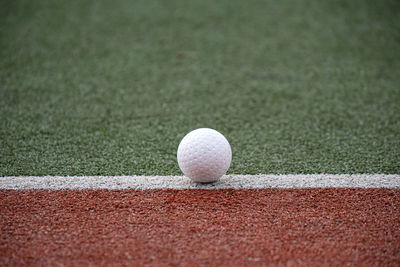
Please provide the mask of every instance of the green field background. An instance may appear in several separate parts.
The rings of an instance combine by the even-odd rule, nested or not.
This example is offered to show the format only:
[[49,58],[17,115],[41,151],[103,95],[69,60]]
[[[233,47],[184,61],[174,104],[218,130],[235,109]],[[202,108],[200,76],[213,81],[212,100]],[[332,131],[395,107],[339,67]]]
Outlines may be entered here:
[[252,1],[231,0],[213,1],[122,1],[18,1],[0,1],[0,176],[19,175],[158,175],[181,174],[175,158],[180,139],[189,131],[201,127],[213,128],[223,133],[231,143],[234,157],[229,173],[245,174],[274,173],[400,173],[400,1]]

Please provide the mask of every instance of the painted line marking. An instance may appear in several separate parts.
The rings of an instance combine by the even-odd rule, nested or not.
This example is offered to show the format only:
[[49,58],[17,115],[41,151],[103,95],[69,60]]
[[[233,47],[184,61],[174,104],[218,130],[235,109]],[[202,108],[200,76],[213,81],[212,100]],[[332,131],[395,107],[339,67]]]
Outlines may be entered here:
[[345,188],[400,188],[400,174],[311,174],[289,175],[259,174],[261,175],[224,175],[218,182],[210,184],[201,184],[195,183],[183,176],[68,176],[64,177],[60,176],[18,176],[0,177],[0,189],[12,189],[17,190],[40,189],[58,190],[67,189],[72,190],[95,189],[135,189],[140,190],[163,189],[225,189],[229,188],[238,189],[286,188],[326,188],[330,187]]

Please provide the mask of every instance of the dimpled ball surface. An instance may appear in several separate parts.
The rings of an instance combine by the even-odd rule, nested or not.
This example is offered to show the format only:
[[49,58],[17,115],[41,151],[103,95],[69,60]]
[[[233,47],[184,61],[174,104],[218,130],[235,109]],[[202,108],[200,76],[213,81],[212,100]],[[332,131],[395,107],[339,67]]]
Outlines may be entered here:
[[196,182],[207,183],[216,181],[227,172],[231,162],[232,156],[231,148],[229,143],[225,137],[222,134],[215,130],[207,128],[201,128],[192,131],[185,136],[180,143],[178,148],[177,155],[178,164],[184,175]]

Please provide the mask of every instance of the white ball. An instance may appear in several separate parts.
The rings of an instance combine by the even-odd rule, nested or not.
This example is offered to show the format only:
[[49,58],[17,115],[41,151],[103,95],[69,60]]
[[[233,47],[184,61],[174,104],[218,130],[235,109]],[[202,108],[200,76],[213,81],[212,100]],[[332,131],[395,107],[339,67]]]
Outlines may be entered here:
[[201,128],[189,132],[180,142],[177,152],[177,158],[179,166],[184,175],[196,182],[205,183],[216,181],[228,171],[231,162],[232,154],[230,144],[222,134],[215,130],[207,128]]

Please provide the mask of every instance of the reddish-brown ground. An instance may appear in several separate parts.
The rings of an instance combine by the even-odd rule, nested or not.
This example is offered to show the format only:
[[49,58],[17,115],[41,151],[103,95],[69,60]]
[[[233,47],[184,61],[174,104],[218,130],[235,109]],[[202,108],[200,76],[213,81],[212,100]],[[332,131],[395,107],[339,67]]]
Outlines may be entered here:
[[272,265],[295,266],[299,265],[312,266],[353,265],[400,266],[400,189],[265,189],[261,190],[193,190],[109,191],[105,190],[67,191],[18,191],[0,190],[0,266],[31,265],[51,266],[64,265],[132,265],[141,266],[145,265],[160,266],[171,265],[194,266],[200,265],[227,266],[255,266]]

